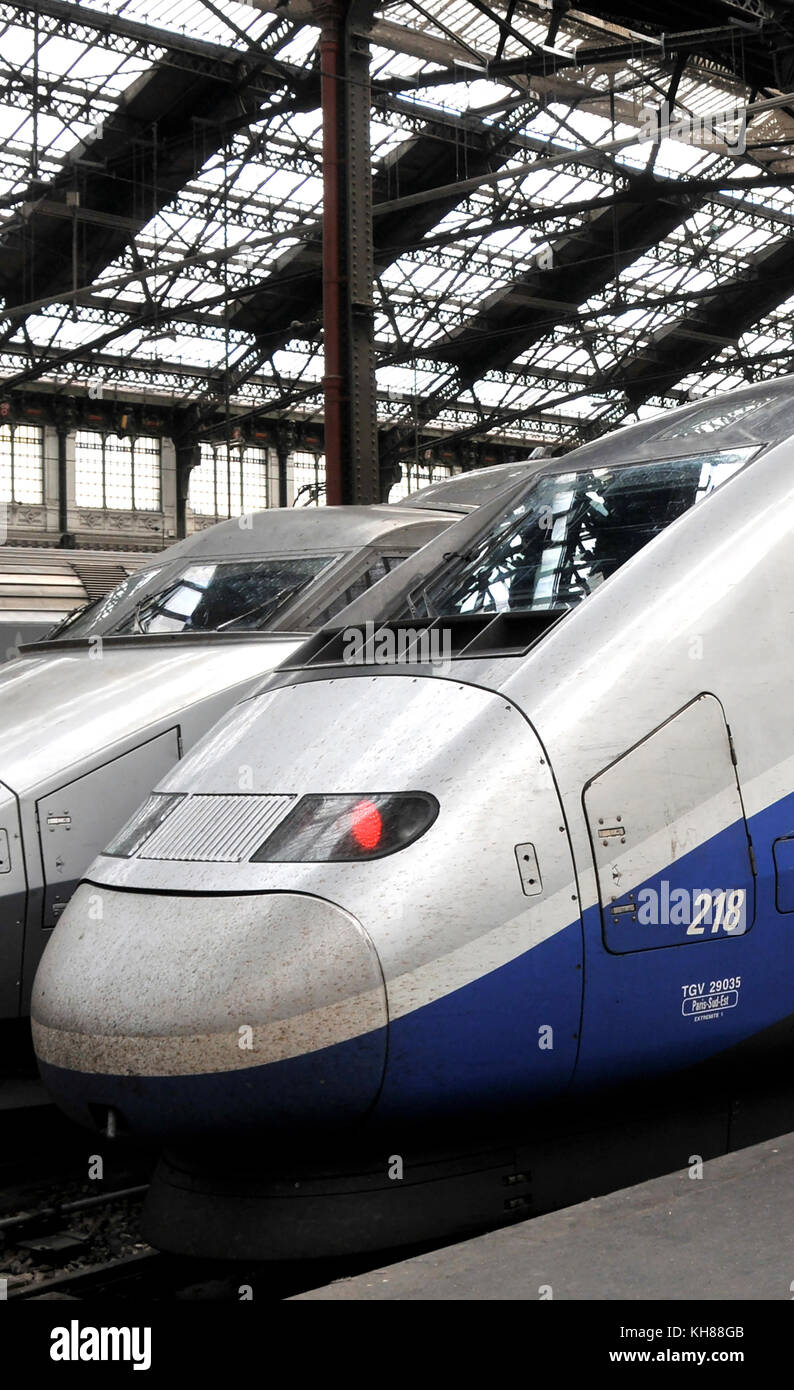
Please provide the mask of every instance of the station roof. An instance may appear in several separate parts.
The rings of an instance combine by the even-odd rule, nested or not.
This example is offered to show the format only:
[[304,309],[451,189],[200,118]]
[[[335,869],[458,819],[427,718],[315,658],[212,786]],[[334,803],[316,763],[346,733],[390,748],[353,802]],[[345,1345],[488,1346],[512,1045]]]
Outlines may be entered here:
[[[562,448],[699,396],[790,371],[794,338],[794,95],[794,8],[780,0],[707,0],[699,6],[631,0],[581,10],[566,0],[397,0],[378,6],[372,30],[372,117],[379,411],[382,429],[397,426],[407,438],[499,439],[523,448]],[[220,413],[321,419],[321,131],[316,20],[308,0],[0,0],[0,297],[0,393],[101,384],[105,396],[130,391],[192,411],[202,429]],[[673,128],[659,143],[647,141],[651,110],[666,102]]]

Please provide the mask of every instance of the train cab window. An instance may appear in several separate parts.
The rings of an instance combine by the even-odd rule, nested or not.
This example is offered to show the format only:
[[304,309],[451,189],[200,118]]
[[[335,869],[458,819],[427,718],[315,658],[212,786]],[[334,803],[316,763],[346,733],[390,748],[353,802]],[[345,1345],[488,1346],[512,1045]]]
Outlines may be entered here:
[[91,613],[80,614],[67,631],[56,634],[71,637],[199,632],[252,631],[262,629],[338,557],[326,555],[311,555],[291,558],[278,556],[256,561],[194,563],[129,577]]
[[452,556],[431,581],[409,596],[412,615],[429,617],[566,608],[578,604],[654,537],[743,466],[757,450],[757,446],[639,464],[584,468],[568,472],[546,473],[535,480],[527,492],[467,553]]
[[298,595],[329,563],[329,556],[316,556],[251,562],[192,565],[170,580],[162,590],[146,596],[114,631],[120,633],[163,633],[191,631],[253,630],[265,626],[281,608]]

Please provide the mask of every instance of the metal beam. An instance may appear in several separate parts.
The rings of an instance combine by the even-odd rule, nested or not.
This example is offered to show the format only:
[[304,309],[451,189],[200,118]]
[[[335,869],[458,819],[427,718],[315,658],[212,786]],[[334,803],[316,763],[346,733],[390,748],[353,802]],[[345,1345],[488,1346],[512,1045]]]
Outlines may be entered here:
[[736,350],[735,367],[741,371],[742,361],[738,351],[738,341],[745,332],[794,294],[794,248],[789,237],[763,249],[739,274],[715,284],[711,294],[694,312],[662,328],[648,345],[633,353],[630,360],[622,362],[602,383],[602,388],[610,389],[615,378],[634,408],[651,398],[667,395],[675,384],[719,355],[728,346]]
[[[224,118],[244,112],[250,121],[261,114],[263,95],[246,91],[244,79],[236,90],[214,77],[157,67],[136,85],[87,150],[79,148],[54,182],[32,186],[26,211],[4,235],[0,260],[0,287],[9,313],[29,299],[55,298],[91,281],[122,252],[134,234],[177,195],[186,182],[195,176],[224,133]],[[88,219],[80,217],[84,205]]]
[[358,7],[354,0],[346,27],[345,140],[345,233],[347,270],[345,304],[349,383],[347,407],[351,473],[343,492],[351,502],[372,503],[388,499],[388,487],[382,497],[378,447],[374,335],[374,253],[370,133],[371,115],[369,38],[357,26],[372,20],[372,8],[369,15],[356,15]]
[[321,96],[323,119],[323,225],[322,248],[324,375],[324,413],[326,464],[326,500],[328,505],[339,505],[345,501],[343,450],[344,446],[343,397],[345,388],[342,283],[344,277],[341,166],[343,155],[344,123],[343,111],[344,41],[344,7],[339,1],[327,0],[316,5],[316,17],[320,25],[320,45]]
[[[539,158],[531,163],[509,165],[495,172],[459,181],[453,186],[444,186],[416,193],[381,204],[375,211],[378,216],[393,212],[401,212],[418,204],[446,198],[456,192],[459,198],[465,193],[475,191],[485,186],[563,166],[571,161],[571,152]],[[637,134],[633,131],[631,135],[595,144],[590,148],[594,156],[609,156],[637,144]],[[764,112],[794,104],[794,93],[788,93],[748,105],[745,110],[748,118]],[[666,125],[660,125],[656,138],[668,136],[672,127],[678,129],[695,128],[699,117],[681,117]],[[716,120],[731,115],[734,107],[710,113],[711,119]]]
[[[90,42],[96,42],[97,34],[105,39],[120,38],[129,41],[131,51],[142,52],[154,60],[170,53],[174,58],[195,59],[201,72],[206,72],[208,63],[217,65],[216,75],[233,78],[235,69],[245,58],[244,52],[233,46],[200,39],[146,22],[133,20],[123,15],[105,12],[67,0],[3,0],[0,12],[8,11],[10,21],[17,24],[24,22],[35,23],[36,17],[54,20],[65,37],[75,33]],[[305,76],[304,70],[267,56],[264,49],[259,47],[258,55],[271,73],[287,83]],[[291,18],[282,17],[282,26],[291,27]],[[270,41],[273,25],[265,36]]]
[[323,325],[325,364],[326,499],[330,505],[380,501],[374,373],[373,325],[374,321],[370,133],[369,46],[366,35],[356,28],[352,5],[344,0],[315,0],[314,11],[320,26],[320,60],[323,127]]
[[[296,323],[302,330],[317,320],[322,299],[322,218],[318,218],[305,240],[283,253],[268,275],[231,314],[231,327],[250,333],[273,351],[294,336]],[[445,127],[422,123],[417,131],[392,152],[372,178],[373,213],[395,188],[417,190],[432,186],[454,174],[460,157],[459,143]],[[454,195],[446,203],[420,206],[409,215],[402,213],[377,219],[373,234],[374,267],[381,272],[407,251],[424,244],[425,234],[460,201]],[[504,164],[512,134],[483,126],[467,134],[467,168],[485,170]]]

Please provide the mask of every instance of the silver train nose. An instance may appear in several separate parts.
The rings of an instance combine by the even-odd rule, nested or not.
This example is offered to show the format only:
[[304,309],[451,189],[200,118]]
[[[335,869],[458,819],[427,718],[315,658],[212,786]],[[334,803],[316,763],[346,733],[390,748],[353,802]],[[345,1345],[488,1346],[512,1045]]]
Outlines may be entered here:
[[121,1128],[136,1134],[171,1135],[219,1128],[278,1128],[307,1121],[339,1124],[362,1119],[377,1099],[386,1060],[387,1006],[379,960],[369,938],[355,918],[330,902],[303,894],[173,895],[127,892],[86,884],[79,887],[46,949],[33,987],[32,1016],[34,1043],[45,1083],[62,1108],[83,1123],[103,1124],[109,1108],[115,1111]]

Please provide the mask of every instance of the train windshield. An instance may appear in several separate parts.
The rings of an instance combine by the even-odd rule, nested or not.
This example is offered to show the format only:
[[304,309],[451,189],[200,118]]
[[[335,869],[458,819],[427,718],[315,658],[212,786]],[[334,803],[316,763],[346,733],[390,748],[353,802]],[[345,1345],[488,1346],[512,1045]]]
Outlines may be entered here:
[[663,529],[726,480],[758,451],[755,446],[643,464],[585,468],[540,476],[521,500],[465,553],[452,555],[428,584],[408,596],[412,616],[442,616],[565,608],[579,603]]
[[338,557],[331,554],[224,562],[185,563],[179,568],[170,565],[129,576],[119,587],[98,603],[72,616],[50,635],[54,638],[154,634],[203,633],[231,631],[256,631],[267,627],[281,610],[298,595]]

